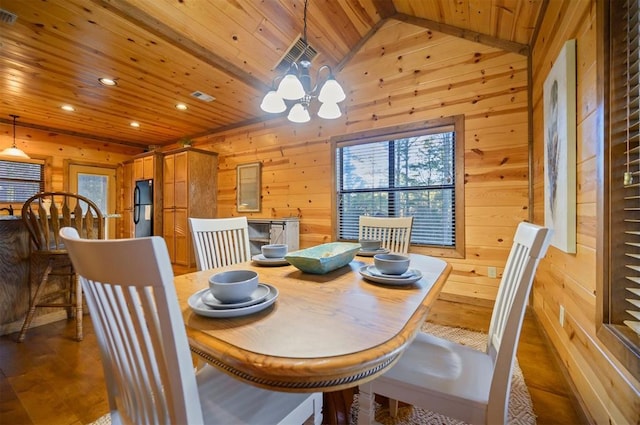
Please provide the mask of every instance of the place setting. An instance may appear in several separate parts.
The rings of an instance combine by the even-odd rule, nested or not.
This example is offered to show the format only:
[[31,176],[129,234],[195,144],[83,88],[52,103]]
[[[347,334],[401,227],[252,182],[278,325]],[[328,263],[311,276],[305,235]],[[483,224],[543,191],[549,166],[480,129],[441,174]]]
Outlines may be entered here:
[[278,296],[278,289],[271,285],[259,282],[258,275],[255,271],[247,270],[233,270],[218,273],[213,275],[209,278],[209,288],[205,288],[194,293],[188,300],[189,307],[197,314],[208,317],[225,318],[244,316],[262,311],[274,303]]
[[360,250],[358,251],[356,255],[366,257],[372,257],[378,254],[386,254],[390,252],[390,250],[381,246],[381,241],[376,239],[361,239],[357,242],[359,242],[361,246]]
[[285,244],[269,244],[261,246],[261,253],[256,255],[252,256],[252,261],[259,265],[264,266],[282,266],[291,264],[284,258],[288,251],[288,246]]
[[422,278],[422,274],[419,270],[410,268],[410,257],[398,254],[377,254],[373,256],[374,260],[374,265],[368,265],[364,266],[359,270],[364,279],[372,282],[391,285],[408,285],[416,282]]

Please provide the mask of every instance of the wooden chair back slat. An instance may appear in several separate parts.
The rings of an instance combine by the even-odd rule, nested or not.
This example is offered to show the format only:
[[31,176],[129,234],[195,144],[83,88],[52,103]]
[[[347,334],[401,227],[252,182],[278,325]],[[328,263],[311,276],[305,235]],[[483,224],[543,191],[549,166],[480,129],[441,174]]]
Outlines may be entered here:
[[232,218],[212,219],[189,218],[189,223],[195,249],[197,266],[198,270],[203,270],[221,267],[247,261],[251,259],[248,231],[248,222],[246,217],[236,217]]
[[393,252],[404,254],[408,253],[410,245],[413,217],[385,217],[359,216],[359,239],[375,239],[381,241],[381,247],[385,248]]
[[[74,227],[83,238],[104,239],[104,218],[102,213],[94,202],[84,196],[67,192],[42,192],[31,197],[23,204],[22,217],[31,237],[33,250],[40,251],[57,251],[65,249],[62,241],[59,236],[60,229],[64,227]],[[83,204],[85,208],[83,213]]]

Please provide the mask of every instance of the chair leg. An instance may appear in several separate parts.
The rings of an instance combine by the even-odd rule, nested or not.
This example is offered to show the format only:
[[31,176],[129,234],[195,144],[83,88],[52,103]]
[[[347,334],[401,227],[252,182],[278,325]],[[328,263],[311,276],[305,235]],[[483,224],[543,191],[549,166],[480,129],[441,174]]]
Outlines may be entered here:
[[80,280],[78,276],[74,274],[73,277],[75,280],[75,300],[76,304],[75,308],[76,330],[76,337],[77,341],[83,341],[83,299],[82,288]]
[[375,421],[375,397],[370,383],[366,383],[359,386],[359,391],[358,401],[359,403],[358,418],[357,425],[365,425],[378,424]]
[[396,416],[397,418],[398,408],[398,400],[394,399],[389,399],[389,408],[390,416],[395,418]]
[[28,311],[26,317],[18,337],[17,342],[23,342],[26,336],[26,332],[29,328],[35,314],[36,307],[40,297],[41,290],[46,284],[53,267],[52,263],[53,262],[49,261],[45,270],[42,278],[40,282],[37,287],[33,297],[30,302],[29,310]]

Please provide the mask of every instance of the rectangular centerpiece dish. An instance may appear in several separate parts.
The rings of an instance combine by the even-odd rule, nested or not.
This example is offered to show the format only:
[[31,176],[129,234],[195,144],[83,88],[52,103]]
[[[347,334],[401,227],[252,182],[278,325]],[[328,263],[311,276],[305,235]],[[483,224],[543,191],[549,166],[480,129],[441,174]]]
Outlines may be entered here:
[[288,253],[285,258],[289,263],[304,272],[316,274],[325,274],[346,265],[353,260],[361,245],[357,243],[337,242],[332,242]]

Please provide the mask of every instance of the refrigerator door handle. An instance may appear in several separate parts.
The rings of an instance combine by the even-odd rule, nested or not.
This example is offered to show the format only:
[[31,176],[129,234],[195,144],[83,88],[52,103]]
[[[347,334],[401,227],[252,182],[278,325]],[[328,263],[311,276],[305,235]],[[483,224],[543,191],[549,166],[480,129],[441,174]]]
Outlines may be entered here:
[[133,220],[134,224],[138,224],[140,217],[140,203],[139,205],[140,197],[140,189],[136,186],[134,190],[134,209]]

